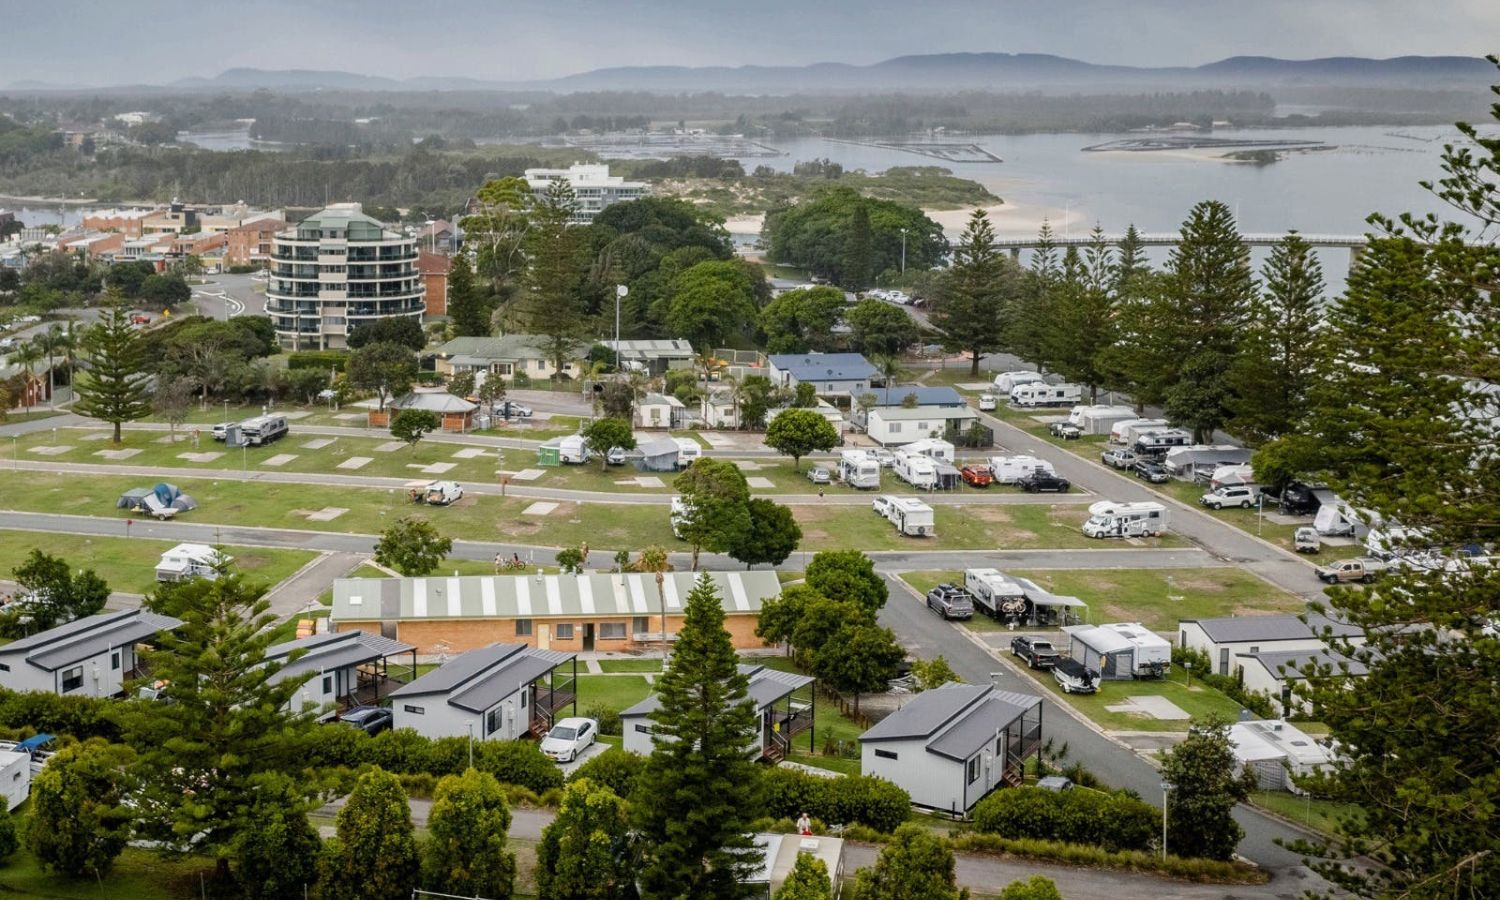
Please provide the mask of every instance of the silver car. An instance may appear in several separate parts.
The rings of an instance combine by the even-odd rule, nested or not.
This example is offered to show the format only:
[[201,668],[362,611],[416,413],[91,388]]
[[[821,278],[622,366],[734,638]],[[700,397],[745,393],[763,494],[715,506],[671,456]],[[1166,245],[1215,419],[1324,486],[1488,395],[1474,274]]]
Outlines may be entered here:
[[826,468],[819,466],[808,469],[807,476],[814,484],[823,485],[831,484],[832,478],[831,472]]

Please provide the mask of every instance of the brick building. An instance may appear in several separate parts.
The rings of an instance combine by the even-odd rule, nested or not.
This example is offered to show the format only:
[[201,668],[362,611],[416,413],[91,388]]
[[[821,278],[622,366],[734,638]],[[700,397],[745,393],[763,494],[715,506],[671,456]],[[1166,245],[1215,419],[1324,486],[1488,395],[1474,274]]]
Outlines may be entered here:
[[451,256],[420,249],[417,265],[425,290],[426,306],[426,315],[431,316],[446,315],[448,282],[449,273],[451,266]]

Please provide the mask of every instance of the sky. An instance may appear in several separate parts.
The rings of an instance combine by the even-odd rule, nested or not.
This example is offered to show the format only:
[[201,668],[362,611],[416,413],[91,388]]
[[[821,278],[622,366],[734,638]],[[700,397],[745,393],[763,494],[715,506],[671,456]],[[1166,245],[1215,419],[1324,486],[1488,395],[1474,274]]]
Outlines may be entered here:
[[1053,53],[1099,63],[1135,65],[1197,65],[1233,55],[1316,56],[1481,55],[1500,50],[1500,0],[870,0],[435,0],[415,3],[386,0],[207,0],[92,0],[0,0],[0,85],[24,80],[79,84],[160,84],[184,77],[211,76],[230,67],[334,69],[400,78],[424,75],[463,76],[510,81],[550,78],[603,67],[630,65],[797,65],[818,62],[872,63],[898,55],[969,51]]

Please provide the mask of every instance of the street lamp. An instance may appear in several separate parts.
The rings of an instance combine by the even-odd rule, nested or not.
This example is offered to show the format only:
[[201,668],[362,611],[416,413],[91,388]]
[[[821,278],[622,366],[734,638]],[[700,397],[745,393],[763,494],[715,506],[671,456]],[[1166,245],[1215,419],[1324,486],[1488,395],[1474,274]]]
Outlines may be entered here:
[[907,229],[904,227],[900,229],[901,237],[901,259],[900,272],[904,275],[906,264],[906,241]]
[[1168,804],[1170,791],[1176,787],[1171,783],[1166,781],[1162,781],[1161,786],[1163,793],[1163,803],[1161,855],[1165,860],[1167,853]]
[[620,317],[621,301],[630,293],[627,285],[622,284],[616,286],[615,321],[615,339],[616,373],[619,374],[621,363],[620,332]]

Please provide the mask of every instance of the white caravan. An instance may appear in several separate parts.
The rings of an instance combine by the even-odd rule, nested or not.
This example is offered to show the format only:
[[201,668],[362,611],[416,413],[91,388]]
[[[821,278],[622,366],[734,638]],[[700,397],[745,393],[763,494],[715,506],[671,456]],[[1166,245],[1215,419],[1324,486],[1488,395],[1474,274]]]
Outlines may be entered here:
[[1047,407],[1066,406],[1078,403],[1082,398],[1083,386],[1074,384],[1064,384],[1050,385],[1043,383],[1031,383],[1018,386],[1010,392],[1011,404],[1022,407]]
[[888,520],[895,525],[899,533],[908,536],[931,536],[935,534],[935,521],[933,508],[914,497],[888,497],[888,502],[885,507],[885,513]]
[[678,466],[684,468],[702,457],[702,447],[695,440],[688,438],[673,438],[679,447]]
[[1130,446],[1143,434],[1148,431],[1167,427],[1168,423],[1165,419],[1145,418],[1135,418],[1121,421],[1114,424],[1110,430],[1109,443]]
[[980,610],[997,619],[1004,615],[1020,616],[1024,614],[1026,597],[1024,588],[1017,582],[993,568],[972,568],[965,570],[964,588],[972,595],[975,604]]
[[691,513],[692,509],[681,496],[675,496],[671,498],[670,520],[674,536],[680,540],[685,539],[681,529],[686,519]]
[[918,440],[906,445],[902,448],[904,452],[924,455],[935,460],[952,464],[955,457],[955,447],[952,443],[941,439],[927,438]]
[[1324,536],[1342,536],[1357,537],[1364,533],[1366,526],[1358,513],[1340,499],[1330,503],[1324,502],[1316,512],[1313,525],[1318,534]]
[[929,457],[918,453],[908,453],[904,449],[896,451],[893,469],[897,476],[919,490],[931,490],[936,487],[937,479],[936,462]]
[[1039,471],[1052,475],[1056,474],[1053,466],[1050,462],[1033,456],[1019,455],[1015,456],[992,456],[988,460],[994,482],[1001,484],[1013,484]]
[[1083,534],[1092,538],[1158,536],[1166,530],[1169,520],[1168,510],[1163,504],[1155,502],[1120,503],[1109,501],[1099,501],[1088,507],[1089,517],[1082,527]]
[[1024,384],[1045,382],[1043,376],[1034,371],[1014,371],[999,374],[994,378],[993,383],[996,389],[1001,395],[1009,397],[1014,388]]
[[289,433],[288,420],[282,415],[265,415],[248,419],[240,424],[240,437],[242,442],[251,446],[260,446],[272,443]]
[[1209,482],[1210,488],[1216,490],[1221,487],[1246,485],[1255,483],[1255,478],[1252,466],[1247,464],[1237,464],[1235,465],[1222,465],[1215,468],[1212,473]]
[[851,487],[862,489],[877,489],[880,485],[880,464],[878,460],[861,450],[846,450],[841,452],[838,469],[838,478]]

